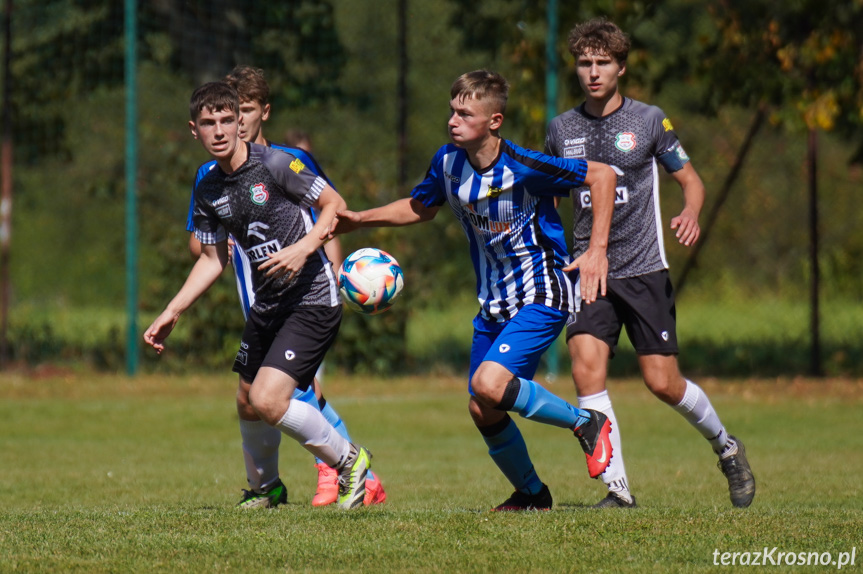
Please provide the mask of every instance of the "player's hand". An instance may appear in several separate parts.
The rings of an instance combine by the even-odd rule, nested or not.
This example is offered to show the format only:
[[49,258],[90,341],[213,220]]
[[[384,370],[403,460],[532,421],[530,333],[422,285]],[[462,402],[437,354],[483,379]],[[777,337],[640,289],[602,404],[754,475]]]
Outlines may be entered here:
[[145,343],[151,346],[160,354],[165,348],[164,342],[173,330],[180,316],[165,309],[145,331],[143,336]]
[[343,211],[339,211],[334,219],[333,224],[330,229],[329,238],[335,237],[334,236],[351,232],[359,228],[360,216],[357,212],[347,210]]
[[584,302],[589,304],[595,301],[598,295],[606,296],[606,292],[608,265],[608,260],[604,249],[589,249],[562,270],[568,272],[579,268],[581,297]]
[[691,246],[697,241],[700,236],[700,227],[697,218],[691,210],[684,208],[681,214],[671,219],[671,229],[676,230],[676,236],[680,244],[687,246]]
[[269,255],[269,258],[258,266],[258,270],[265,272],[266,277],[284,277],[291,281],[299,273],[306,263],[309,254],[304,252],[300,244],[296,243],[286,247],[275,253]]

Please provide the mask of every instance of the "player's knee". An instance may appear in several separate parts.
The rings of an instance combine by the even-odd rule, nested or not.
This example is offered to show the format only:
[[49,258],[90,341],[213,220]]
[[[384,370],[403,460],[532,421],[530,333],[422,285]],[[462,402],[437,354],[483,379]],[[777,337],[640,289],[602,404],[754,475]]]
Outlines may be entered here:
[[678,404],[682,398],[682,379],[676,380],[680,377],[662,376],[646,376],[644,380],[647,387],[655,396],[667,404],[674,405]]

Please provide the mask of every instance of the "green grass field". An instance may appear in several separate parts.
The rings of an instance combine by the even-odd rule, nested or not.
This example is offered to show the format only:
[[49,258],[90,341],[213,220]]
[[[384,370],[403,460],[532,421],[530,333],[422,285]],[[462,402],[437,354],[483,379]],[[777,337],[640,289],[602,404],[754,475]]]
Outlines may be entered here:
[[[115,377],[53,372],[0,375],[0,497],[0,572],[589,572],[692,572],[716,570],[714,552],[754,552],[777,547],[776,552],[831,552],[833,559],[856,548],[855,563],[842,569],[859,572],[863,557],[863,416],[863,380],[701,381],[730,431],[744,439],[758,482],[758,495],[749,510],[731,508],[725,484],[706,442],[671,409],[654,400],[637,381],[614,382],[612,390],[623,433],[628,472],[641,508],[630,511],[598,511],[586,508],[604,495],[601,483],[588,479],[578,442],[561,430],[519,420],[538,471],[555,496],[555,508],[549,513],[494,514],[487,511],[512,491],[490,460],[469,419],[460,378],[371,380],[327,378],[326,393],[345,419],[355,440],[369,446],[390,499],[384,506],[344,513],[334,508],[311,509],[315,480],[312,457],[286,438],[282,446],[281,471],[290,492],[290,504],[275,510],[240,512],[233,508],[245,480],[233,403],[235,380],[229,373],[205,377]],[[558,381],[552,390],[573,400],[570,384]],[[837,566],[783,567],[779,570],[830,571]]]

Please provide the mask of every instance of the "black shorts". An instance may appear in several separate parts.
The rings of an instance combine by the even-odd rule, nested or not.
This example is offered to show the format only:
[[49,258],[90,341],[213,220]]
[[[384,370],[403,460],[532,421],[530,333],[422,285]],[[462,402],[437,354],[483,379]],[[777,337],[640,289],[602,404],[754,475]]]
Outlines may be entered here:
[[312,384],[315,374],[338,333],[342,312],[341,306],[331,307],[296,307],[286,314],[273,317],[263,317],[251,309],[245,326],[239,350],[232,369],[249,382],[253,382],[258,370],[264,366],[275,368],[289,375],[298,382],[297,388],[305,390]]
[[678,354],[676,331],[676,313],[673,290],[668,271],[662,270],[641,276],[619,279],[609,279],[607,285],[607,295],[588,305],[582,302],[580,310],[571,316],[566,328],[566,340],[577,334],[589,334],[608,344],[613,357],[623,325],[638,355],[665,354]]

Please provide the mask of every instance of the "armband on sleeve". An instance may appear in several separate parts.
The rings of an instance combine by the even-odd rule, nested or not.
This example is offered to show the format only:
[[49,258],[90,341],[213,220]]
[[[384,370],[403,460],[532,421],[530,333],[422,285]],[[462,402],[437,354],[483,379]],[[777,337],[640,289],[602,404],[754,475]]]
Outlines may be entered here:
[[679,142],[675,142],[669,149],[657,156],[658,161],[668,173],[672,173],[678,171],[683,168],[686,163],[689,162],[689,157]]

